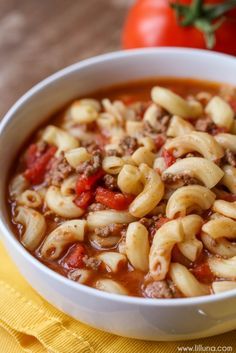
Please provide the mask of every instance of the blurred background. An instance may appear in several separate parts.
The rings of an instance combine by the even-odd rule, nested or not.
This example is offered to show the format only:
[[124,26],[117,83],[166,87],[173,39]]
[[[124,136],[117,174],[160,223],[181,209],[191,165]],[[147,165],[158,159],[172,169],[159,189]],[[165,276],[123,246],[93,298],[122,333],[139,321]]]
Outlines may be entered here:
[[129,0],[0,0],[0,114],[0,118],[25,91],[50,74],[66,66],[88,57],[110,51],[120,49],[120,38],[121,30],[127,10],[133,1]]
[[102,0],[0,0],[0,118],[21,95],[39,81],[58,70],[82,59],[103,53],[121,49],[121,31],[122,33],[122,48],[173,46],[214,50],[236,56],[236,0]]

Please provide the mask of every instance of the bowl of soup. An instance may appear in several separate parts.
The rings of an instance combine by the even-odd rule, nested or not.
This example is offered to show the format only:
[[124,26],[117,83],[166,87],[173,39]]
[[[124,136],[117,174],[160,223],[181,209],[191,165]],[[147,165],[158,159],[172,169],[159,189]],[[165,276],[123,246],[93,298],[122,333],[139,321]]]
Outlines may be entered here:
[[235,328],[236,300],[236,97],[236,80],[232,74],[236,68],[236,62],[233,57],[199,50],[163,48],[112,53],[85,60],[62,70],[41,82],[19,99],[2,120],[0,127],[0,158],[4,168],[0,176],[1,230],[3,241],[17,267],[33,288],[49,302],[67,314],[96,328],[127,337],[152,340],[169,340],[192,339],[219,334]]

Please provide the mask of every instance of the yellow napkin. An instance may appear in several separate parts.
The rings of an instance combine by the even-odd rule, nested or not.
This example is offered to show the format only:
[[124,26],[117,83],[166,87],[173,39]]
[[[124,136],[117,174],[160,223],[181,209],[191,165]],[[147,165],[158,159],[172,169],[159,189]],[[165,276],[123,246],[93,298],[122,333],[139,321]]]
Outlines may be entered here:
[[[114,353],[118,352],[137,353],[143,352],[148,353],[175,353],[181,351],[178,347],[196,347],[192,351],[194,352],[197,345],[205,347],[232,347],[231,352],[236,352],[236,347],[235,332],[233,332],[211,338],[185,342],[151,342],[125,338],[102,332],[89,327],[69,317],[56,309],[41,298],[29,285],[19,273],[16,267],[7,254],[2,244],[0,242],[0,353],[21,353],[25,352],[40,353],[48,352],[53,353]],[[198,352],[202,352],[199,347]]]

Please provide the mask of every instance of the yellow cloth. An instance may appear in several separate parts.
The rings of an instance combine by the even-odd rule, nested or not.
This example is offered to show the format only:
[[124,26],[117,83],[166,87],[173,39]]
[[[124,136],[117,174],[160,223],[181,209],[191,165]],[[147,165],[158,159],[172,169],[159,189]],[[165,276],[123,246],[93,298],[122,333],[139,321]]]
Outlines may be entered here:
[[54,353],[117,353],[117,352],[138,353],[142,352],[149,353],[175,353],[179,351],[177,347],[191,347],[197,344],[205,346],[213,347],[223,346],[232,347],[232,352],[236,352],[236,347],[235,332],[233,332],[206,339],[184,342],[152,342],[142,341],[120,337],[93,329],[71,318],[57,310],[45,301],[33,290],[19,273],[16,267],[10,259],[1,243],[0,244],[0,353],[22,353],[26,352],[39,353],[47,352]]

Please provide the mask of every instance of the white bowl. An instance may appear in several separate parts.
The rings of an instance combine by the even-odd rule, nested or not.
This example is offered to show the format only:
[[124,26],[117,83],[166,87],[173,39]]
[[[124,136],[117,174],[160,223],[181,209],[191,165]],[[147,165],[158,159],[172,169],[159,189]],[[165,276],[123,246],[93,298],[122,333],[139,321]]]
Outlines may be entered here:
[[76,283],[67,279],[46,267],[27,252],[15,237],[10,228],[5,198],[9,169],[13,160],[22,144],[36,127],[40,124],[53,112],[69,101],[81,95],[85,95],[91,91],[114,84],[144,78],[161,76],[180,77],[188,77],[230,83],[236,85],[236,59],[229,56],[198,50],[174,48],[160,48],[111,53],[86,60],[71,66],[55,74],[38,84],[23,96],[7,113],[0,126],[0,158],[1,162],[0,187],[0,228],[5,245],[18,268],[33,288],[52,304],[59,309],[75,318],[96,328],[120,335],[134,338],[152,340],[169,340],[192,339],[219,334],[236,328],[236,290],[209,296],[181,299],[148,299],[131,297],[105,293]]

